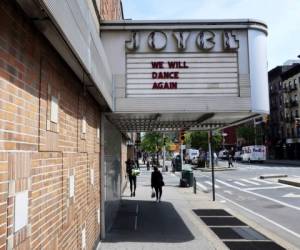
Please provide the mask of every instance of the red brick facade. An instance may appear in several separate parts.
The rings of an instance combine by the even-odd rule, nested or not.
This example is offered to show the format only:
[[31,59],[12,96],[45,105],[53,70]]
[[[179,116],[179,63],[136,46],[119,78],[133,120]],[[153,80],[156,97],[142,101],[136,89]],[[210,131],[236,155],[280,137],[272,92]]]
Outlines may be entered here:
[[102,20],[118,20],[123,19],[122,4],[120,0],[101,0],[100,7],[100,16]]
[[[0,4],[0,157],[0,249],[81,249],[85,243],[85,249],[92,249],[100,233],[99,215],[100,203],[100,141],[99,134],[101,113],[98,105],[90,95],[84,92],[83,87],[80,82],[48,42],[34,27],[32,23],[14,3],[14,1],[2,0]],[[22,228],[16,229],[15,207],[18,193],[28,194],[28,222]]]

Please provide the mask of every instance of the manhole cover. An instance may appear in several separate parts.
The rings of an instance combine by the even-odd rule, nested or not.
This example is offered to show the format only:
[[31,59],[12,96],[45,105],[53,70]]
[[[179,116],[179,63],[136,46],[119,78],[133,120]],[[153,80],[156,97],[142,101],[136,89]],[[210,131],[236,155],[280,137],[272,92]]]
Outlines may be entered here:
[[226,244],[229,249],[234,250],[275,250],[283,250],[286,248],[283,248],[274,242],[268,241],[269,242],[247,241],[244,242],[240,241],[238,242],[228,241],[223,242]]
[[201,217],[201,218],[204,222],[206,224],[209,226],[245,226],[247,225],[238,219],[234,217]]
[[226,211],[222,209],[198,209],[196,210],[192,210],[199,216],[231,216],[231,214],[230,214]]

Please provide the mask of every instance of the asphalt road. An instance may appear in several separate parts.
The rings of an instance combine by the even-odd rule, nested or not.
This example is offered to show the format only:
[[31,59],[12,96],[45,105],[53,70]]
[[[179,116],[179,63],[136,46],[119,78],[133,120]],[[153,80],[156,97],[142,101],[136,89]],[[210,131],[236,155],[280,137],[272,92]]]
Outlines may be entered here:
[[[265,227],[300,248],[300,188],[278,183],[278,179],[267,179],[263,180],[259,179],[259,175],[270,174],[286,174],[290,177],[300,177],[300,167],[290,167],[273,165],[257,164],[245,164],[235,163],[236,170],[226,171],[219,171],[215,172],[215,181],[216,199],[224,203],[233,209],[237,210],[244,215]],[[195,170],[194,175],[200,187],[208,189],[211,193],[211,173]],[[219,162],[220,165],[224,164],[226,167],[225,163]]]

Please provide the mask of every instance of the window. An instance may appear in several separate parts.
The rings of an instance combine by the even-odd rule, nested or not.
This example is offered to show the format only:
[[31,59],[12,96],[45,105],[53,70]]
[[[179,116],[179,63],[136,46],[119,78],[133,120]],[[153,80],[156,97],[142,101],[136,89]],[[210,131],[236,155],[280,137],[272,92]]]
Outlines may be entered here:
[[58,123],[58,98],[54,96],[51,96],[51,101],[50,114],[50,118],[51,122]]

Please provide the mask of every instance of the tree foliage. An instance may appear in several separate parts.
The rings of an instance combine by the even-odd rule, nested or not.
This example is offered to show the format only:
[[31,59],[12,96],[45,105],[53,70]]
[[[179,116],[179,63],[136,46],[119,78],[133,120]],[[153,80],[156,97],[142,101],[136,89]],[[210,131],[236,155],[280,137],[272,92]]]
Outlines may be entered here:
[[254,143],[255,137],[255,129],[252,127],[242,126],[237,128],[237,133],[238,137],[240,137],[244,139],[246,143],[247,144],[249,145]]
[[165,142],[166,150],[170,150],[169,149],[171,142],[171,141],[168,135],[163,136],[163,134],[158,132],[148,132],[143,135],[141,144],[141,148],[147,152],[152,153],[160,152],[162,149],[164,145],[164,141]]
[[[188,133],[188,136],[186,136],[186,143],[189,144],[191,148],[200,149],[207,151],[208,149],[208,132],[202,131],[194,131]],[[215,132],[212,139],[212,144],[214,148],[219,148],[221,144],[222,140],[222,137],[220,133]]]

